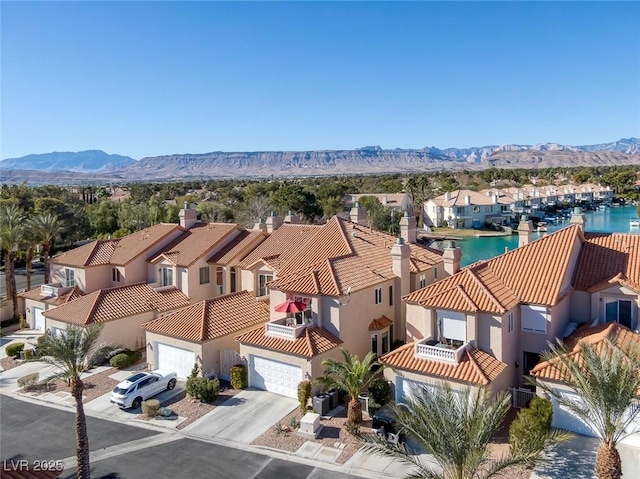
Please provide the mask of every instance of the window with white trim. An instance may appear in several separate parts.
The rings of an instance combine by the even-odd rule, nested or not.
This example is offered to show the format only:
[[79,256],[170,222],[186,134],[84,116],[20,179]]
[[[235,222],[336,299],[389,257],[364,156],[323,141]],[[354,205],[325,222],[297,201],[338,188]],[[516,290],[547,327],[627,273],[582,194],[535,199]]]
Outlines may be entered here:
[[294,314],[296,324],[299,325],[305,324],[310,322],[312,318],[312,298],[296,296],[294,298],[295,301],[305,304],[307,306],[306,310]]
[[65,286],[67,287],[71,287],[75,286],[76,282],[75,281],[75,269],[65,268]]
[[371,337],[371,351],[377,355],[378,353],[378,335],[376,334],[372,334]]
[[273,280],[273,275],[271,274],[260,274],[258,277],[258,296],[265,296],[269,294],[269,290],[267,286],[267,283]]
[[173,268],[169,267],[163,267],[161,271],[161,286],[170,286],[174,285],[173,278]]
[[511,333],[514,329],[514,317],[513,312],[510,312],[508,315],[508,332]]
[[629,299],[604,298],[605,306],[605,322],[617,322],[629,328],[632,328],[633,307],[633,301]]
[[419,276],[419,289],[426,287],[426,275],[423,274]]
[[216,268],[216,293],[220,295],[224,293],[223,274],[223,268],[219,266],[219,267]]
[[199,283],[202,284],[208,284],[210,281],[210,270],[208,266],[204,266],[206,267],[201,267],[199,270]]
[[466,343],[466,317],[464,313],[444,310],[446,311],[437,311],[437,318],[439,329],[439,338],[441,342],[445,342],[449,344],[456,343],[456,344],[461,343],[460,345]]
[[521,321],[522,325],[521,329],[524,331],[537,333],[546,334],[547,330],[547,309],[545,306],[527,305],[521,305]]
[[375,303],[376,305],[382,303],[382,288],[377,288],[374,290],[375,296]]
[[117,267],[113,267],[112,270],[112,282],[118,283],[121,282],[121,275],[120,271]]
[[389,350],[389,333],[390,332],[386,331],[382,333],[381,338],[381,354],[386,354]]
[[393,306],[393,285],[390,285],[388,289],[389,295],[389,306]]

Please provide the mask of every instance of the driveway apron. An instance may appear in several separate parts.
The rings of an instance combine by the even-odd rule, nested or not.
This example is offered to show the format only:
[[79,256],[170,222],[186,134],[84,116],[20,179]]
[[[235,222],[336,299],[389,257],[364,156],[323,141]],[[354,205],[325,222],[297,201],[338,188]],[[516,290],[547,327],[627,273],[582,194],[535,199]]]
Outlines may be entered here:
[[245,444],[249,444],[281,420],[297,407],[299,407],[297,400],[261,390],[249,389],[242,391],[219,406],[209,413],[185,428],[184,431],[196,435],[217,438]]

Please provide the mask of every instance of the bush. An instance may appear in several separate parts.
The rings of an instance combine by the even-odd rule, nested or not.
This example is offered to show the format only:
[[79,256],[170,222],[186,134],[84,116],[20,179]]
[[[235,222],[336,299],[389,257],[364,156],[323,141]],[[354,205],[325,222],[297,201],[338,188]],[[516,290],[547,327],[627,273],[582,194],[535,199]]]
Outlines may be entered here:
[[245,389],[248,385],[247,371],[245,366],[241,364],[238,364],[233,366],[230,370],[230,374],[231,384],[234,389]]
[[127,353],[130,359],[130,364],[134,364],[141,360],[142,356],[141,352],[137,350],[133,350],[135,351],[128,351],[127,350],[126,355]]
[[33,386],[38,382],[39,377],[39,373],[35,373],[29,374],[22,377],[18,378],[17,383],[19,387],[26,389],[28,389]]
[[199,375],[199,368],[197,364],[194,366],[190,375],[187,379],[186,386],[186,390],[189,395],[190,396],[203,402],[213,402],[218,398],[220,389],[220,381],[216,378],[208,379]]
[[34,356],[34,350],[32,349],[25,349],[24,352],[24,356],[25,360],[32,360]]
[[131,358],[128,354],[124,353],[119,353],[111,358],[109,362],[110,362],[111,366],[118,369],[122,369],[126,368],[131,365]]
[[7,356],[12,357],[17,357],[24,348],[24,343],[22,342],[18,342],[20,343],[14,343],[6,346],[5,349]]
[[128,350],[124,348],[116,348],[108,353],[107,355],[106,353],[105,359],[110,362],[110,360],[118,354],[127,353]]
[[379,411],[382,406],[374,400],[371,397],[368,402],[368,414],[371,416],[375,415],[375,413]]
[[509,432],[509,443],[512,451],[535,451],[541,449],[551,428],[553,408],[551,401],[540,397],[535,397],[531,401],[528,407],[520,410],[517,416],[510,425]]
[[300,420],[296,417],[294,416],[290,418],[289,422],[289,426],[291,430],[298,429],[300,426]]
[[311,382],[307,380],[302,380],[298,385],[297,395],[300,406],[300,410],[303,414],[306,412],[308,401],[311,396]]
[[141,403],[142,411],[147,417],[153,417],[157,416],[160,408],[160,401],[156,399],[149,399]]
[[[391,387],[387,381],[383,378],[377,378],[371,385],[368,390],[370,397],[370,403],[372,399],[377,404],[379,409],[383,404],[384,405],[391,401],[392,397]],[[371,406],[369,409],[371,410]]]
[[47,336],[46,335],[42,335],[37,338],[37,343],[38,347],[42,348],[43,344],[46,342],[47,338]]

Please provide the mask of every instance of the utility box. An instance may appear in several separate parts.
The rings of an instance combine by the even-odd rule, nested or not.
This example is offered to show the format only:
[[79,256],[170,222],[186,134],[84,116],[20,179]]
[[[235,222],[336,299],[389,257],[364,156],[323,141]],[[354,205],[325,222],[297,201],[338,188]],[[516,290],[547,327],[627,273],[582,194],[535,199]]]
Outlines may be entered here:
[[338,407],[339,403],[339,391],[337,390],[332,390],[325,393],[329,395],[330,399],[330,409],[332,410]]
[[329,395],[325,394],[319,394],[321,395],[314,396],[312,401],[315,412],[323,416],[327,415],[330,409],[330,402],[331,400]]
[[320,415],[315,413],[306,413],[301,420],[299,429],[297,433],[298,435],[307,439],[316,439],[318,436],[323,426],[320,423]]

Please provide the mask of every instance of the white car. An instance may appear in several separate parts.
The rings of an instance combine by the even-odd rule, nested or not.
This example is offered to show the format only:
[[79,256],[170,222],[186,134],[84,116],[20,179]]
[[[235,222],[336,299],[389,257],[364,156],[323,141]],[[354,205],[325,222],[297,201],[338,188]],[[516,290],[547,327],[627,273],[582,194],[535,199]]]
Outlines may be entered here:
[[110,402],[122,408],[138,408],[143,401],[156,395],[166,390],[170,390],[174,388],[177,382],[177,375],[175,371],[161,370],[157,370],[150,372],[140,372],[133,375],[118,384],[113,390],[110,396]]

